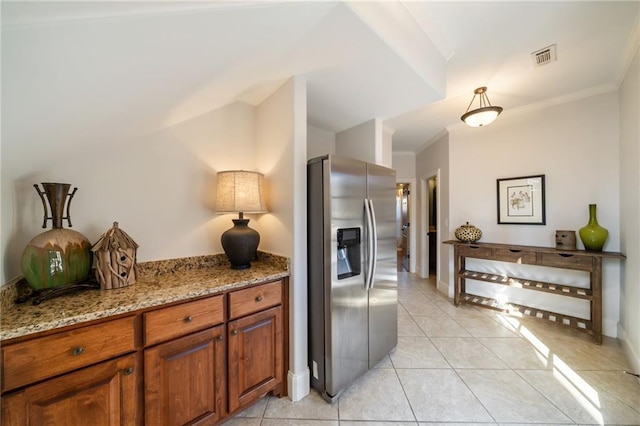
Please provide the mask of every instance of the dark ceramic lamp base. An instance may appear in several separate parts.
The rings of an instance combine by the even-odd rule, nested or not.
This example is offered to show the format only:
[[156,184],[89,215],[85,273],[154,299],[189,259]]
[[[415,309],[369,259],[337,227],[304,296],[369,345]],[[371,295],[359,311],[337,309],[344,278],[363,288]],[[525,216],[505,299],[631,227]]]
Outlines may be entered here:
[[221,241],[223,248],[231,264],[231,269],[246,269],[251,267],[250,261],[255,257],[258,245],[260,240],[260,236],[258,232],[248,226],[249,219],[233,219],[234,227],[229,229],[222,234]]

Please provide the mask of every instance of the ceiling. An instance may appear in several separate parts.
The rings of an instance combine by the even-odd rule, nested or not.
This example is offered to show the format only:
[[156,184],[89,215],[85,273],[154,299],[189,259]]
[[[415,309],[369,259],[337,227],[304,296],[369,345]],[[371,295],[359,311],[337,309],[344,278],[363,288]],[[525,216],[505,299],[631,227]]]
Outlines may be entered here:
[[[132,2],[58,2],[2,1],[2,53],[3,125],[14,126],[11,137],[31,139],[47,132],[69,132],[66,136],[81,139],[100,133],[114,138],[148,133],[195,117],[238,100],[257,105],[293,75],[307,80],[308,120],[314,126],[336,133],[377,117],[394,130],[393,152],[418,151],[444,130],[460,124],[460,116],[467,109],[475,88],[487,85],[490,103],[504,107],[503,116],[533,107],[587,96],[616,89],[639,42],[640,1],[484,2],[430,1],[398,2],[336,2],[206,1],[184,2],[154,1]],[[553,44],[557,45],[557,61],[535,68],[530,53]],[[5,104],[5,98],[20,100]]]

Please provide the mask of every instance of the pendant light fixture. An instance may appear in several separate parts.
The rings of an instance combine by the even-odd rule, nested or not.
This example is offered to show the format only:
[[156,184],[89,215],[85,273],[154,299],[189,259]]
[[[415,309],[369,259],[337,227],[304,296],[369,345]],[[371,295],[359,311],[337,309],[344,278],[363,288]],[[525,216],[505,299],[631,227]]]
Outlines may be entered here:
[[[480,87],[475,89],[473,98],[467,109],[466,113],[461,116],[461,120],[471,127],[481,127],[492,123],[503,110],[503,108],[498,106],[492,106],[486,94],[487,87]],[[470,111],[471,106],[476,98],[476,96],[479,96],[479,108]]]

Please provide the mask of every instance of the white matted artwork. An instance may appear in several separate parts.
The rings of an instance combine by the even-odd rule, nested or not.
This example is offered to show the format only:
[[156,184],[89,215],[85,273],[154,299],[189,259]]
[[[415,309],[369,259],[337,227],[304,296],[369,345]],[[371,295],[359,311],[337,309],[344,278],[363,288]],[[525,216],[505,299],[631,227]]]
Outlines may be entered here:
[[520,177],[497,179],[497,202],[498,224],[525,224],[546,225],[545,206],[545,175],[533,175]]

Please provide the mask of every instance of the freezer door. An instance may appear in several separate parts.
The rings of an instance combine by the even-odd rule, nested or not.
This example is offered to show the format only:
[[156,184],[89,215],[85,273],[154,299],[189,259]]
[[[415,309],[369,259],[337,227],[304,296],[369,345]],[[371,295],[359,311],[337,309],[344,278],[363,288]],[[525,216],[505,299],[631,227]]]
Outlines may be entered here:
[[398,221],[396,207],[396,179],[394,170],[368,163],[367,187],[369,199],[375,212],[375,223],[377,230],[377,241],[376,272],[368,295],[369,301],[369,368],[373,368],[382,359],[397,345],[397,265],[396,232]]
[[[364,201],[366,193],[366,162],[331,156],[329,160],[329,184],[330,198],[329,202],[331,234],[330,248],[331,274],[327,288],[326,323],[326,393],[332,398],[368,370],[367,331],[367,293],[364,283],[364,273],[343,279],[338,279],[338,269],[337,264],[338,252],[337,229],[358,228],[364,231]],[[364,270],[365,252],[361,243],[361,270]]]

